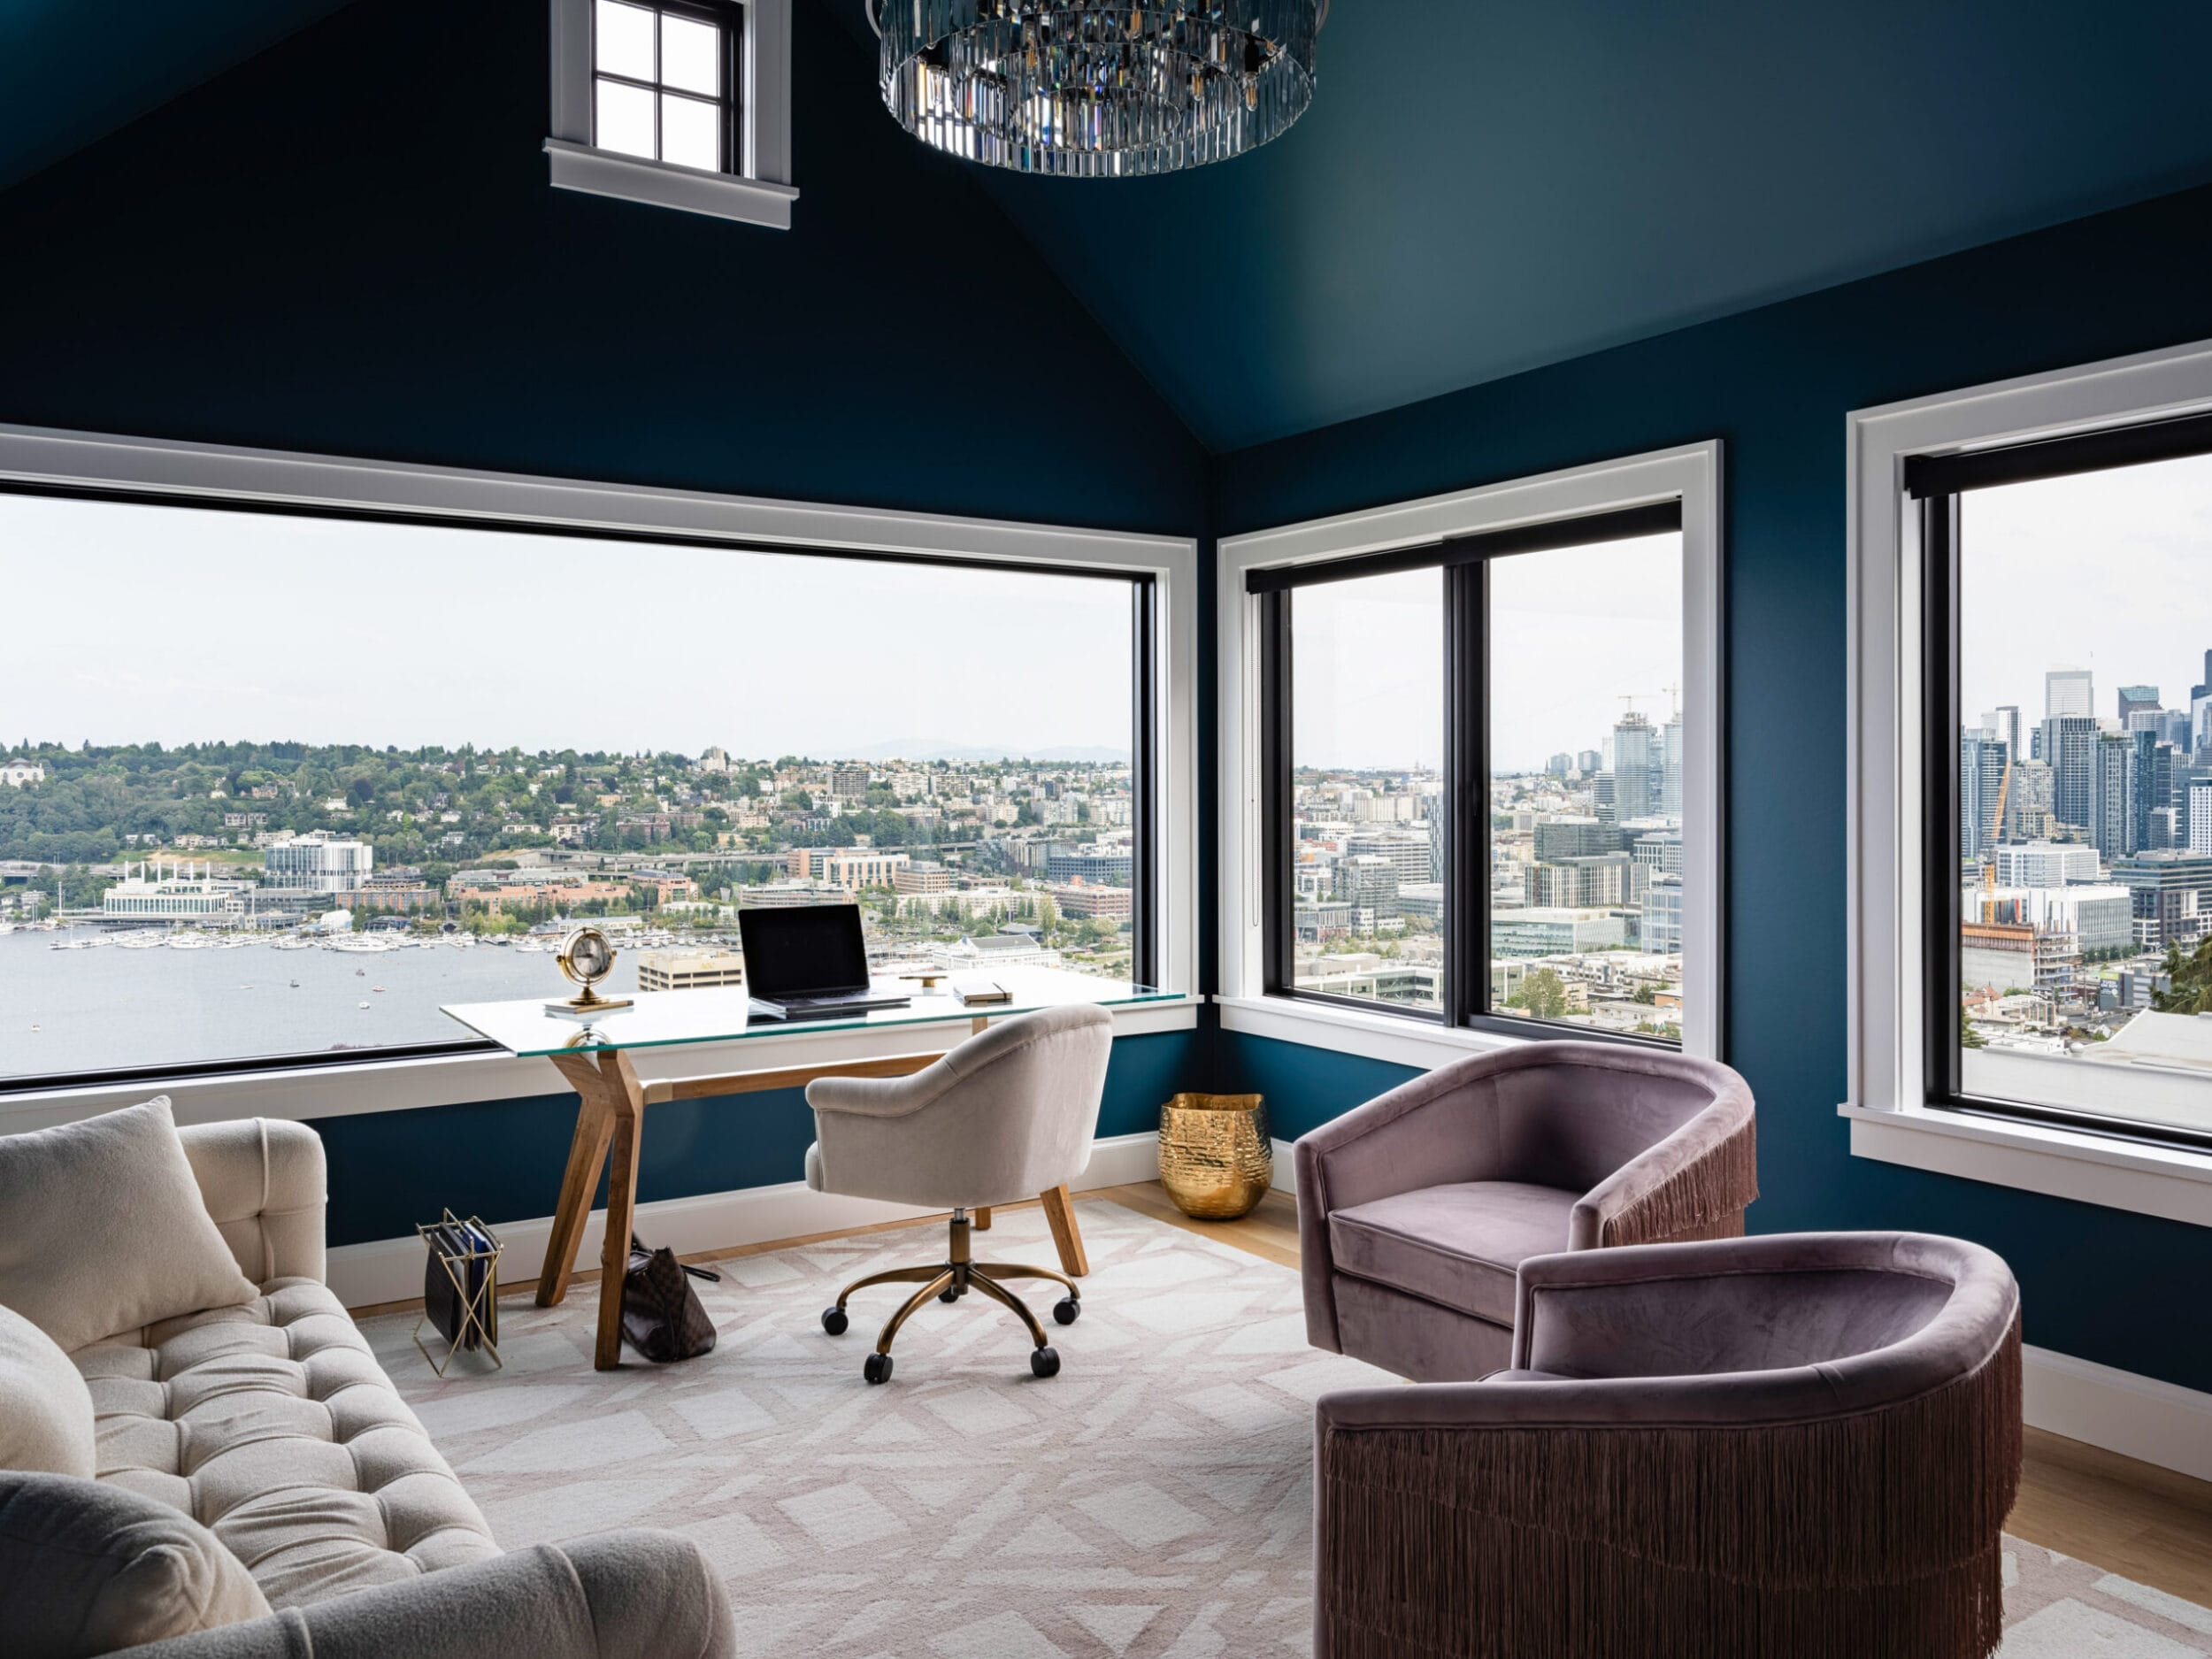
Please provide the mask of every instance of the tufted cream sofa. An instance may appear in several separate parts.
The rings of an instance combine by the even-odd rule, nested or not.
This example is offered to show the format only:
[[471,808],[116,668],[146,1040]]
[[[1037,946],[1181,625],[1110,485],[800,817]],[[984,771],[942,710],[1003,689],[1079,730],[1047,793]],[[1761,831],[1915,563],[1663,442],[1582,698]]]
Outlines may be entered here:
[[[716,1659],[734,1650],[726,1601],[695,1544],[674,1535],[637,1531],[507,1555],[494,1540],[480,1512],[376,1363],[365,1340],[324,1281],[324,1164],[320,1139],[301,1124],[257,1120],[180,1129],[179,1134],[207,1208],[246,1277],[262,1288],[256,1299],[115,1334],[68,1355],[93,1398],[97,1480],[0,1472],[0,1624],[11,1606],[37,1611],[27,1551],[10,1558],[11,1537],[142,1525],[152,1504],[188,1516],[250,1575],[270,1613],[130,1649],[150,1659]],[[0,1635],[0,1651],[29,1653]]]

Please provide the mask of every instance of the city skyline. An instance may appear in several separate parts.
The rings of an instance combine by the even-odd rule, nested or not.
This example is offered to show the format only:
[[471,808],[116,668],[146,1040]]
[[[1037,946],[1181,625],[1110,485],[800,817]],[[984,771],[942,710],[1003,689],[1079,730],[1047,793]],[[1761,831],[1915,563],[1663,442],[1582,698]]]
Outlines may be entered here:
[[2212,628],[2193,607],[2156,601],[2198,592],[2212,534],[2212,455],[1965,492],[1961,498],[1961,713],[1965,725],[1978,725],[1985,710],[2018,706],[2024,728],[2044,718],[2046,676],[2055,670],[2085,669],[2094,676],[2094,716],[2116,718],[2119,687],[2155,685],[2163,708],[2187,710],[2191,687],[2200,681]]

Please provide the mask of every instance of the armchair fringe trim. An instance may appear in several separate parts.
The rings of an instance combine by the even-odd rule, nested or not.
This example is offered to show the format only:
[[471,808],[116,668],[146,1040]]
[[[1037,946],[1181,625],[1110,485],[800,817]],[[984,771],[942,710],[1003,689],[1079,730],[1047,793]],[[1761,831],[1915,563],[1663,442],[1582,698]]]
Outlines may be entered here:
[[1598,1242],[1601,1248],[1743,1236],[1745,1210],[1758,1195],[1755,1120],[1747,1113],[1740,1126],[1686,1166],[1601,1222]]
[[2001,1640],[2001,1526],[2015,1497],[2021,1463],[2020,1331],[2017,1320],[1979,1370],[1916,1399],[1859,1415],[1809,1423],[1676,1427],[1531,1425],[1326,1431],[1320,1447],[1318,1653],[1331,1659],[1719,1659],[1729,1655],[1837,1659],[1910,1654],[1916,1659],[1987,1659]]

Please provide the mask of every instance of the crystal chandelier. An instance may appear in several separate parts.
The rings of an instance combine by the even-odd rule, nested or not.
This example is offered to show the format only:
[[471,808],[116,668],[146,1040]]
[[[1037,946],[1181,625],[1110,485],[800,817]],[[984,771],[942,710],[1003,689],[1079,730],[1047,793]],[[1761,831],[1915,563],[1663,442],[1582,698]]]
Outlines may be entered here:
[[880,39],[880,84],[885,103],[902,127],[926,143],[973,162],[1061,177],[1118,178],[1168,172],[1233,157],[1277,138],[1299,119],[1313,98],[1315,39],[1328,11],[1328,0],[1230,0],[1230,4],[1102,4],[1070,0],[867,0],[869,19]]

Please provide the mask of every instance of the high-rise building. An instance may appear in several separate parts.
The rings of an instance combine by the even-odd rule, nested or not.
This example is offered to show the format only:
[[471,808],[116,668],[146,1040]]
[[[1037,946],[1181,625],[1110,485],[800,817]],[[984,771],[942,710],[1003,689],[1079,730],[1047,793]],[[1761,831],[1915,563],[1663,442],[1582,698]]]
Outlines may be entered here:
[[2203,682],[2193,687],[2190,707],[2188,710],[2189,734],[2186,745],[2193,759],[2212,747],[2212,649],[2207,649],[2204,655]]
[[1617,906],[1629,902],[1633,864],[1628,853],[1619,852],[1600,856],[1574,857],[1555,863],[1529,865],[1525,877],[1525,902],[1530,908],[1583,908]]
[[1613,823],[1586,816],[1565,816],[1537,821],[1533,830],[1533,851],[1538,862],[1553,862],[1569,857],[1599,856],[1620,850],[1624,843],[1624,833]]
[[1347,857],[1377,856],[1386,860],[1396,872],[1401,883],[1422,883],[1432,879],[1431,838],[1425,831],[1383,832],[1358,832],[1346,837],[1344,849]]
[[2041,759],[2050,769],[2052,775],[2052,814],[2060,823],[2086,833],[2093,826],[2096,798],[2095,759],[2100,730],[2096,718],[2085,713],[2047,717],[2041,726]]
[[2046,722],[2055,718],[2071,716],[2093,717],[2093,674],[2092,671],[2077,669],[2057,669],[2046,673]]
[[1660,810],[1660,796],[1663,787],[1663,757],[1659,749],[1659,734],[1647,718],[1632,710],[1615,725],[1612,732],[1614,795],[1617,819],[1622,821],[1650,816]]
[[2158,688],[2153,686],[2135,685],[2117,687],[2117,710],[2120,730],[2124,733],[2131,731],[2131,719],[2139,713],[2155,713],[2160,709],[2160,697]]
[[1678,956],[1682,950],[1682,878],[1678,874],[1655,877],[1644,895],[1640,923],[1640,947],[1646,953]]
[[2005,798],[2003,839],[2013,842],[2048,840],[2055,822],[2054,810],[2054,776],[2050,766],[2039,759],[2015,762]]
[[2154,815],[2162,810],[2170,810],[2176,755],[2171,746],[2159,743],[2153,731],[2139,730],[2128,734],[2130,775],[2127,780],[2130,851],[2150,849],[2162,844],[2154,833]]
[[2040,840],[1998,845],[1994,853],[1997,885],[2003,887],[2050,888],[2097,881],[2100,863],[2094,849],[2085,845],[2060,844]]
[[1562,751],[1552,756],[1548,763],[1547,772],[1549,776],[1563,780],[1575,769],[1573,755]]
[[2148,949],[2162,949],[2170,944],[2190,945],[2212,917],[2212,854],[2176,851],[2143,852],[2112,861],[2111,881],[2129,890],[2138,942]]
[[[1604,765],[1601,752],[1593,749],[1578,751],[1576,759],[1576,770],[1586,776],[1593,775],[1601,771]],[[2208,653],[2208,672],[2212,672],[2212,653]]]
[[2099,733],[2092,749],[2093,793],[2090,820],[2091,841],[2108,861],[2139,849],[2134,836],[2132,804],[2135,754],[2131,739],[2115,733]]
[[1366,911],[1378,919],[1398,915],[1399,872],[1390,859],[1372,854],[1343,858],[1337,866],[1334,898],[1351,906],[1355,911]]
[[1964,728],[1960,739],[1960,825],[1959,857],[1967,862],[1985,857],[2000,836],[1999,810],[2010,759],[2006,745],[1984,729]]
[[2028,757],[2022,748],[2022,725],[2021,711],[2017,705],[2002,705],[1996,709],[1984,712],[1981,718],[1981,726],[2007,746],[2007,753],[2016,764]]
[[2188,806],[2183,827],[2187,849],[2193,854],[2212,856],[2212,779],[2191,780],[2188,791]]

